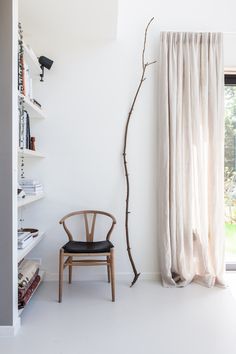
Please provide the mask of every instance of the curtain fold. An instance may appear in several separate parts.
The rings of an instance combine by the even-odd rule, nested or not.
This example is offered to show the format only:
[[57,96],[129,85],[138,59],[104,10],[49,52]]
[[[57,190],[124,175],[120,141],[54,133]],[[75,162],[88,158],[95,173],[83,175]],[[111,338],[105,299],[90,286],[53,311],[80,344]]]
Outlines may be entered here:
[[224,285],[223,277],[224,273],[224,80],[223,57],[223,35],[219,33],[184,33],[162,32],[160,39],[159,72],[159,161],[160,167],[159,186],[159,205],[160,261],[162,278],[164,286],[184,286],[193,280],[210,287],[216,285]]

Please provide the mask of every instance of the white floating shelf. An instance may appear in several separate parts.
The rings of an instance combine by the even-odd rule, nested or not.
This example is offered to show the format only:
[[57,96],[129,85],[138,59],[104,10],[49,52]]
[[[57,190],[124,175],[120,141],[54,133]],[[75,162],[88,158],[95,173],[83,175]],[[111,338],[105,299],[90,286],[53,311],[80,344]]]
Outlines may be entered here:
[[23,249],[18,249],[18,263],[40,242],[45,236],[45,232],[39,232],[39,235],[33,238],[30,244],[29,244]]
[[35,54],[32,49],[23,42],[24,56],[24,58],[29,67],[30,73],[31,75],[40,77],[39,76],[41,72],[40,64],[39,64],[37,56]]
[[41,194],[30,196],[32,195],[28,195],[24,198],[20,199],[18,199],[18,208],[22,207],[37,201],[43,198],[44,198],[44,193],[39,193]]
[[43,158],[46,157],[42,154],[40,152],[27,149],[20,149],[19,147],[18,151],[18,155],[23,157],[30,158]]
[[39,273],[40,277],[40,280],[37,286],[31,295],[31,296],[26,306],[26,307],[23,308],[19,310],[18,311],[18,315],[20,316],[24,310],[27,307],[30,301],[40,285],[42,283],[45,276],[45,271],[41,271],[40,269]]
[[24,107],[25,109],[28,113],[31,119],[32,118],[38,119],[42,119],[46,118],[46,116],[44,112],[41,108],[31,101],[29,97],[25,96],[20,93],[19,92],[19,97],[23,98],[24,102]]

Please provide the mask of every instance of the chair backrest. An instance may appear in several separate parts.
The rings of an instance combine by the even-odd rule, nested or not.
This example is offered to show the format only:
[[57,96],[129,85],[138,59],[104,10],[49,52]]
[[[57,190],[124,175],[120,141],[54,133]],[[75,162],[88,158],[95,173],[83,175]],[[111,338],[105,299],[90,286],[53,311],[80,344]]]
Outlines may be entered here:
[[71,241],[74,239],[71,231],[65,221],[69,221],[73,217],[78,216],[82,216],[84,221],[85,231],[86,241],[89,242],[94,242],[95,226],[97,218],[98,215],[104,216],[110,219],[111,225],[111,227],[109,222],[109,226],[108,231],[106,235],[106,240],[109,240],[114,227],[116,223],[116,220],[114,216],[106,212],[95,210],[85,210],[81,211],[78,211],[72,212],[66,215],[61,219],[59,223],[62,224],[65,231],[68,236],[69,240]]

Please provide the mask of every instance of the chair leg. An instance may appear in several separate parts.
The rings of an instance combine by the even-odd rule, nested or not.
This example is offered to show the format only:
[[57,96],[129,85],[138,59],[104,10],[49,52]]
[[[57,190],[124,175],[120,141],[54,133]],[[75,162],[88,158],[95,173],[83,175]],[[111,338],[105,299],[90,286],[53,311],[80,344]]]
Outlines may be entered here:
[[115,281],[114,264],[114,248],[111,249],[110,261],[111,277],[111,284],[112,298],[113,303],[115,300]]
[[108,283],[110,283],[110,259],[108,255],[107,258],[107,271],[108,279]]
[[62,294],[63,278],[64,262],[64,250],[62,249],[60,249],[59,262],[59,301],[60,304],[62,300]]
[[[72,265],[69,265],[69,284],[71,284],[72,280]],[[70,256],[69,261],[72,262],[73,258],[71,257]]]

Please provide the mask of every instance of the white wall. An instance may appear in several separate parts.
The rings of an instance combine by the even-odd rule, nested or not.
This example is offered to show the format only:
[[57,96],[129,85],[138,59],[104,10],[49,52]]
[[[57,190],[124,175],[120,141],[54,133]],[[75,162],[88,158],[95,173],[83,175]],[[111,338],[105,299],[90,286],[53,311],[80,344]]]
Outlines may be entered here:
[[[39,99],[44,104],[49,118],[44,122],[37,124],[37,137],[38,145],[48,156],[43,162],[33,162],[34,172],[32,176],[39,176],[44,183],[47,195],[46,199],[32,206],[25,211],[25,220],[32,220],[29,226],[37,225],[47,230],[47,237],[32,254],[43,257],[43,266],[47,269],[49,277],[53,278],[57,272],[57,260],[59,247],[67,240],[58,220],[65,214],[76,209],[95,208],[109,211],[116,216],[118,223],[113,235],[116,251],[117,273],[129,273],[131,269],[127,259],[125,242],[124,215],[125,185],[121,158],[124,126],[131,101],[139,79],[144,26],[153,15],[156,19],[150,29],[147,56],[148,60],[158,59],[158,32],[167,30],[182,31],[215,31],[236,32],[234,15],[236,8],[235,0],[217,3],[213,1],[166,0],[162,2],[154,0],[119,0],[118,34],[117,40],[101,40],[85,36],[79,40],[75,40],[75,33],[68,33],[65,41],[63,35],[64,29],[70,21],[69,10],[54,39],[41,36],[38,27],[24,29],[30,36],[31,43],[38,55],[42,54],[54,59],[55,63],[51,71],[46,73],[45,83],[39,85]],[[157,80],[157,67],[150,67],[132,118],[128,151],[131,186],[131,200],[130,233],[133,252],[139,271],[150,275],[158,272],[158,245],[157,240],[158,226],[156,221],[158,192],[157,177]],[[226,35],[225,57],[227,66],[236,66],[236,36]],[[78,279],[89,277],[94,270],[82,268]],[[43,22],[50,32],[51,23]],[[52,24],[56,19],[56,11],[55,17],[51,17]],[[53,2],[47,1],[48,9]],[[43,16],[46,9],[37,16]]]
[[[112,39],[116,38],[117,30],[117,18],[118,0],[85,0],[81,1],[75,0],[49,0],[31,0],[19,0],[20,4],[19,14],[24,23],[25,31],[25,36],[31,36],[32,33],[39,34],[40,39],[42,40],[46,38],[48,43],[52,41],[53,43],[56,36],[58,42],[62,44],[67,41],[69,37],[75,41],[98,39]],[[30,31],[34,26],[34,32]]]

